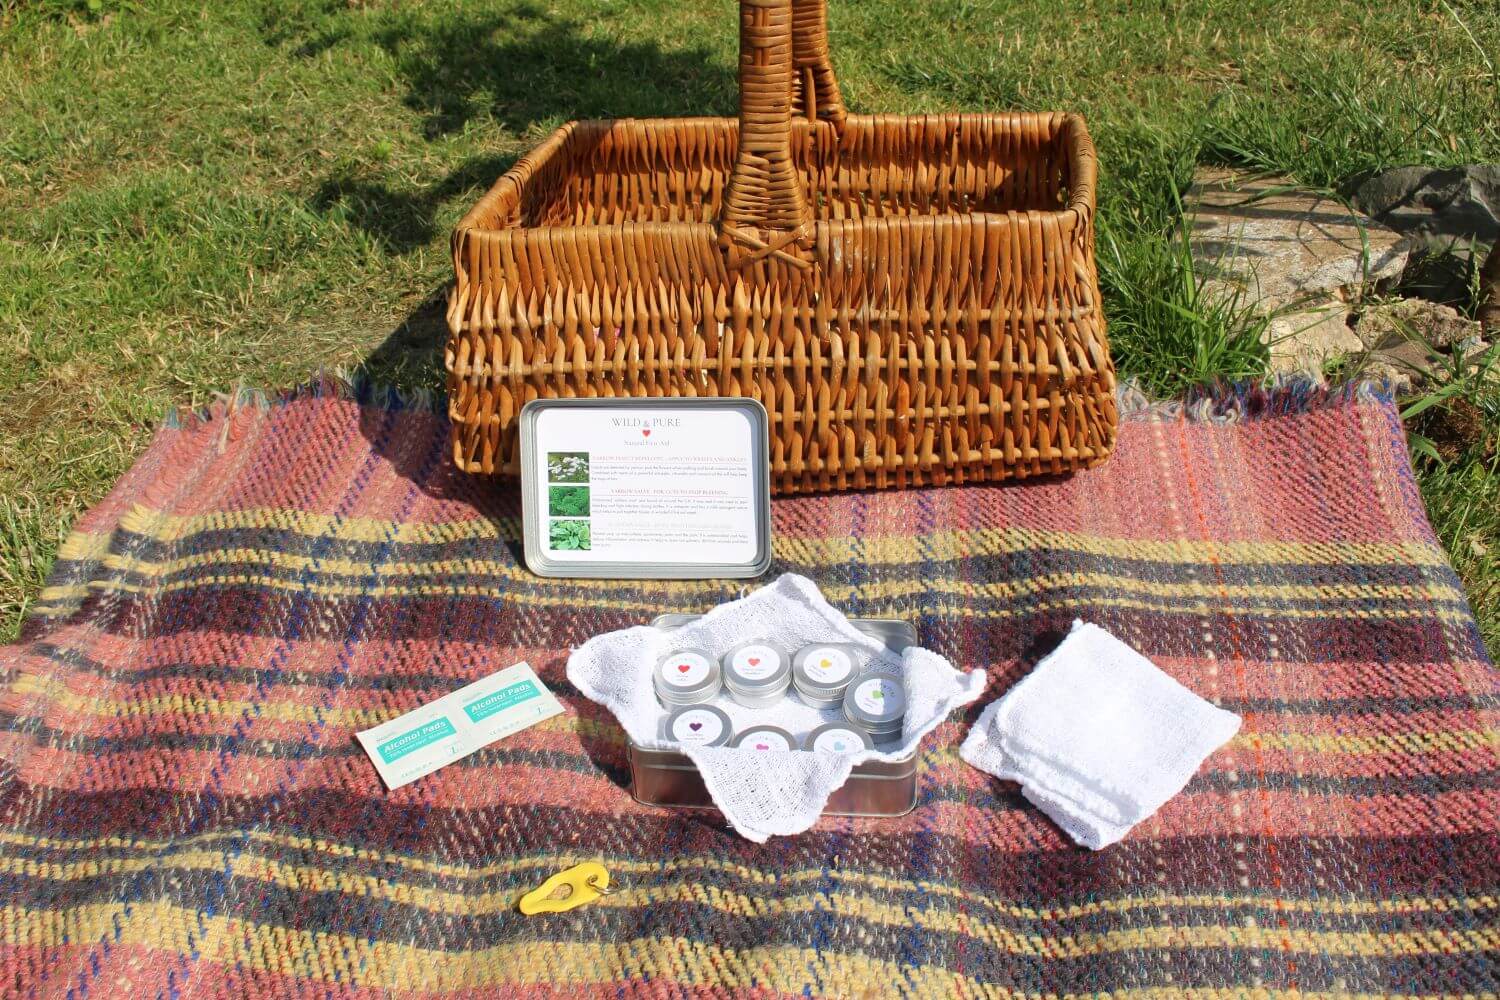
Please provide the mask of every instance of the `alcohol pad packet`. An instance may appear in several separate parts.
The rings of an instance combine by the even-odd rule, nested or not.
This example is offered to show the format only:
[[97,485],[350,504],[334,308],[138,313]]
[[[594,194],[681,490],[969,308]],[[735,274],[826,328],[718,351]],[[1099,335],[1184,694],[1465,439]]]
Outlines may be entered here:
[[563,707],[543,684],[529,664],[521,662],[464,687],[410,712],[355,735],[389,789],[393,790],[464,757],[487,745],[562,712]]

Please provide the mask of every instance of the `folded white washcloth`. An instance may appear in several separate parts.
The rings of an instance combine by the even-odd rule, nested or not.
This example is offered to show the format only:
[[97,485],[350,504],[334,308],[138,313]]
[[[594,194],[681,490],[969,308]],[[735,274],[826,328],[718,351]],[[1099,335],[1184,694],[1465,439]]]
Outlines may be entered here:
[[1062,643],[1003,697],[986,707],[961,747],[961,758],[982,771],[1022,784],[1022,794],[1063,828],[1076,842],[1096,850],[1120,840],[1134,826],[1183,789],[1207,756],[1238,732],[1241,717],[1214,706],[1172,679],[1139,653],[1098,626],[1077,622]]

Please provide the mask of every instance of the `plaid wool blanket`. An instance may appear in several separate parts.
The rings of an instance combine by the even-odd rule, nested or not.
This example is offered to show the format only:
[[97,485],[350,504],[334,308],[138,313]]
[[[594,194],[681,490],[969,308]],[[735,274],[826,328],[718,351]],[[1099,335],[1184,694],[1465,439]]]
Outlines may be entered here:
[[[922,753],[917,809],[898,820],[825,819],[810,833],[757,846],[735,837],[715,814],[662,811],[632,801],[621,731],[565,682],[567,650],[593,635],[735,597],[739,583],[541,580],[520,565],[516,488],[454,471],[444,417],[381,392],[320,387],[273,401],[243,398],[170,426],[69,539],[20,643],[0,651],[0,995],[24,997],[729,996],[1043,996],[1486,995],[1500,991],[1500,790],[1497,785],[1498,684],[1459,585],[1425,519],[1392,403],[1369,390],[1226,395],[1181,408],[1132,408],[1112,461],[1087,474],[1030,483],[804,497],[775,502],[775,569],[807,574],[848,614],[912,618],[928,644],[961,665],[991,671],[986,698],[940,728]],[[981,707],[1020,679],[1077,617],[1099,623],[1246,723],[1180,795],[1118,845],[1095,854],[1076,847],[1010,786],[963,765],[955,749]],[[351,734],[522,659],[562,697],[567,712],[396,792],[385,791]],[[585,859],[604,862],[622,891],[571,913],[523,918],[514,903],[552,872]]]

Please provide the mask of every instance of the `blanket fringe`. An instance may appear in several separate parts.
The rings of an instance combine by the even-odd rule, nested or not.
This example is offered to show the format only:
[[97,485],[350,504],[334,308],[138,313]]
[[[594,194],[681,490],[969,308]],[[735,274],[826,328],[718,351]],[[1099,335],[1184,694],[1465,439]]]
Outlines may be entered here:
[[[1389,382],[1369,380],[1329,386],[1304,375],[1288,375],[1255,381],[1214,383],[1192,388],[1180,398],[1153,398],[1137,379],[1123,379],[1116,394],[1121,419],[1177,420],[1223,424],[1306,412],[1349,401],[1372,402],[1393,400],[1395,394]],[[164,427],[176,429],[197,428],[250,407],[262,411],[309,399],[330,398],[351,401],[378,409],[441,412],[447,407],[444,395],[427,388],[400,388],[372,381],[364,373],[325,369],[304,385],[276,392],[242,385],[220,394],[204,407],[174,409],[165,416]]]
[[341,369],[320,370],[309,382],[290,389],[272,391],[241,384],[225,392],[217,394],[209,404],[198,407],[178,407],[168,412],[163,422],[165,427],[176,429],[195,428],[232,415],[247,408],[265,411],[304,400],[326,398],[350,401],[378,409],[439,412],[446,408],[446,398],[429,388],[401,388],[372,381],[362,370],[351,373]]
[[1330,386],[1307,375],[1278,375],[1260,381],[1219,382],[1191,388],[1179,399],[1154,399],[1136,379],[1121,381],[1117,394],[1120,417],[1124,419],[1180,420],[1220,424],[1232,424],[1252,419],[1293,415],[1353,401],[1365,403],[1394,401],[1394,388],[1385,380],[1366,380]]

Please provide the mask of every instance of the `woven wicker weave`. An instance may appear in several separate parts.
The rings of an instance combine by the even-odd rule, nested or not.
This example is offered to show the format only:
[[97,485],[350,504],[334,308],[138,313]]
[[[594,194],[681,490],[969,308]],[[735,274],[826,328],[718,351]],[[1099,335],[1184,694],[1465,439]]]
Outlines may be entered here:
[[1074,470],[1104,460],[1115,438],[1114,376],[1104,331],[1094,261],[1095,152],[1081,118],[1064,114],[847,116],[828,61],[823,0],[741,0],[740,117],[573,122],[565,125],[505,174],[460,222],[452,239],[457,282],[450,299],[447,362],[456,462],[467,471],[516,473],[519,408],[536,397],[745,395],[760,399],[770,413],[772,478],[778,492],[991,479]]

